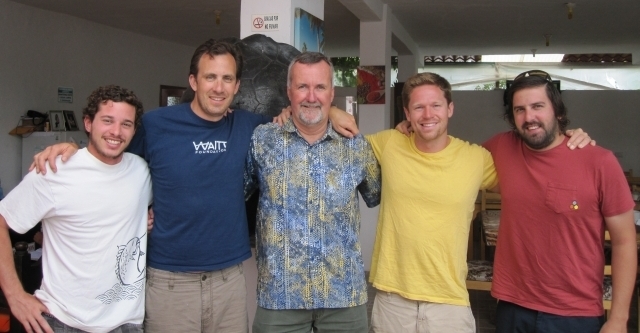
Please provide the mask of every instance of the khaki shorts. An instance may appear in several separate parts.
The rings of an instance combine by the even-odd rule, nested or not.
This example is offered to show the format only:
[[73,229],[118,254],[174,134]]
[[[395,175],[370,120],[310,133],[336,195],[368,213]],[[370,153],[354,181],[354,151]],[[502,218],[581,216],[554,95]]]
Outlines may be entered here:
[[147,267],[146,304],[144,328],[146,333],[167,332],[239,333],[248,332],[248,318],[246,304],[246,290],[245,279],[242,269],[242,263],[219,271],[196,273],[170,272]]
[[453,333],[475,333],[476,329],[475,320],[471,311],[470,307],[446,304],[410,300],[393,293],[378,291],[375,298],[372,313],[371,323],[373,331],[377,333],[438,333],[442,332]]

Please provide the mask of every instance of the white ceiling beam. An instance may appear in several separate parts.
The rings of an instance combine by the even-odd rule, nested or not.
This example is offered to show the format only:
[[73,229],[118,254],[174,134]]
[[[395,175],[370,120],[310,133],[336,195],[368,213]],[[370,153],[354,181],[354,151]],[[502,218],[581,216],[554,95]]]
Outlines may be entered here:
[[392,34],[394,38],[392,38],[392,46],[396,52],[400,55],[414,55],[419,58],[420,58],[419,48],[417,44],[392,12],[387,16],[391,21],[391,28]]
[[382,20],[383,16],[383,3],[379,0],[338,0],[361,21],[367,22],[370,21],[378,21]]

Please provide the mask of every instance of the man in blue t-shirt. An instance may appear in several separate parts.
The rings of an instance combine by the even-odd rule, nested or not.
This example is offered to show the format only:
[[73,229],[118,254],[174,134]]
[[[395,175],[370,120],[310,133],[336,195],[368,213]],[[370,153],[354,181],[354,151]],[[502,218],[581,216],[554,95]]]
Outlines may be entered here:
[[[272,120],[244,110],[231,111],[229,107],[239,88],[242,58],[238,49],[227,42],[211,39],[197,48],[191,59],[189,83],[196,95],[192,102],[153,110],[143,116],[141,124],[128,150],[145,158],[149,165],[153,186],[155,222],[153,231],[149,236],[145,326],[145,332],[247,332],[246,288],[241,263],[251,256],[243,189],[244,166],[252,133],[256,126]],[[47,157],[63,153],[63,161],[76,151],[72,144],[60,144],[40,154],[38,165],[43,166]],[[341,111],[332,111],[336,115],[343,116]]]

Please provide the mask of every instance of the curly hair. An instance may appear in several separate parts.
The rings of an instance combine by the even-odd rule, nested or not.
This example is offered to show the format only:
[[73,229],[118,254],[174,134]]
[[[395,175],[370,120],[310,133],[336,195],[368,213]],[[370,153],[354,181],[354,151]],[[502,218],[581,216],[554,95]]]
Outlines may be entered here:
[[[137,128],[140,124],[143,112],[143,107],[142,103],[134,93],[134,92],[116,85],[109,85],[100,87],[93,91],[87,99],[87,106],[82,109],[83,118],[88,118],[92,123],[99,109],[100,105],[104,104],[109,101],[116,102],[124,102],[134,107],[135,109],[135,117],[134,128]],[[90,134],[85,130],[88,136]]]

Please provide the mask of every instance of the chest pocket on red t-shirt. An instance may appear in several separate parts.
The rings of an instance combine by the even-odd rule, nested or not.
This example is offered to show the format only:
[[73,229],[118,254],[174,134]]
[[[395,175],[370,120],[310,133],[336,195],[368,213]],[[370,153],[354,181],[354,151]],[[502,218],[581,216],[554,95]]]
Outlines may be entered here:
[[577,189],[575,185],[548,182],[547,186],[545,202],[547,207],[558,213],[567,213],[578,209],[580,204],[576,201],[578,196],[576,195]]

